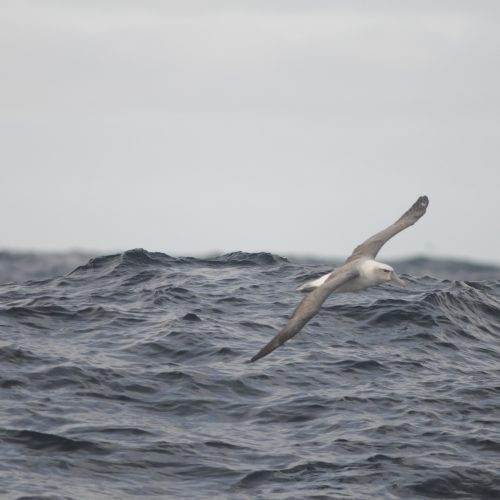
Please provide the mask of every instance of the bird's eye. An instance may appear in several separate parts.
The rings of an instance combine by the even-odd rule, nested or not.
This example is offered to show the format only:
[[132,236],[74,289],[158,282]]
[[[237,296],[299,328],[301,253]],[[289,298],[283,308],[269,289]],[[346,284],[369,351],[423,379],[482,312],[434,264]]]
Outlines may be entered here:
[[390,270],[388,269],[384,269],[384,272],[390,272]]

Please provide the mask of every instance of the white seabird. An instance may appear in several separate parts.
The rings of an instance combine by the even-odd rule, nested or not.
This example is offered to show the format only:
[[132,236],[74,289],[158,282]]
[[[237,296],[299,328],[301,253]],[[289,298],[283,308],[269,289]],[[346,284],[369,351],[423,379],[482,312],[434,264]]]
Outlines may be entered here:
[[396,222],[374,235],[354,249],[351,255],[341,267],[317,279],[308,282],[298,288],[299,291],[308,293],[299,304],[283,329],[249,361],[253,362],[267,355],[298,333],[310,319],[317,314],[326,298],[332,293],[353,292],[361,290],[391,281],[405,287],[407,283],[399,278],[392,267],[376,261],[375,258],[382,247],[389,239],[416,222],[425,214],[429,201],[427,196],[421,196]]

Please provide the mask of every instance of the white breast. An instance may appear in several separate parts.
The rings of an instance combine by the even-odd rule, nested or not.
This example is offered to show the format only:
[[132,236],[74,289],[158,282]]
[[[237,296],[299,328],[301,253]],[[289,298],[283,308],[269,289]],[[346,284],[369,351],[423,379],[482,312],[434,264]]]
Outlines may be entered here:
[[380,283],[376,278],[376,269],[380,266],[376,261],[367,259],[360,262],[358,268],[359,276],[336,289],[334,293],[353,292],[365,289]]

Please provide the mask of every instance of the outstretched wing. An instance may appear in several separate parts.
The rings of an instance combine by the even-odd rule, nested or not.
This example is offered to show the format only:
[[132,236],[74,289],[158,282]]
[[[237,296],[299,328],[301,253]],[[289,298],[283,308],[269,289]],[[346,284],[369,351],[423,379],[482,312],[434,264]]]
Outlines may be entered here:
[[328,296],[337,288],[359,275],[359,273],[351,266],[343,266],[333,272],[326,282],[322,285],[306,295],[297,307],[286,325],[277,335],[254,356],[250,361],[254,362],[270,353],[278,347],[297,334],[311,318],[315,316]]
[[425,213],[429,202],[427,196],[420,196],[417,200],[397,221],[385,229],[379,232],[355,248],[352,254],[346,261],[346,263],[362,257],[375,258],[383,245],[391,238],[403,230],[417,222]]

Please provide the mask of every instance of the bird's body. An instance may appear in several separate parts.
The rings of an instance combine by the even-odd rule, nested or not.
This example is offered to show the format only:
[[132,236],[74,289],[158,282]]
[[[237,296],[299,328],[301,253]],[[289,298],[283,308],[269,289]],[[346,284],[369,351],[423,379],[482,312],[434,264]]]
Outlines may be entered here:
[[[338,286],[332,293],[356,292],[386,282],[385,272],[394,272],[391,267],[371,259],[359,259],[353,267],[357,270],[358,275],[342,285]],[[305,292],[309,292],[321,286],[330,278],[334,275],[335,270],[309,282],[297,288],[297,291]]]
[[391,281],[406,287],[406,283],[397,276],[392,267],[375,260],[376,255],[385,242],[404,229],[414,224],[425,212],[428,205],[428,200],[427,196],[422,196],[393,224],[373,236],[357,247],[343,265],[335,270],[300,286],[297,290],[308,293],[299,304],[283,329],[249,361],[253,362],[265,356],[297,334],[310,319],[317,313],[328,296],[332,293],[354,292]]

